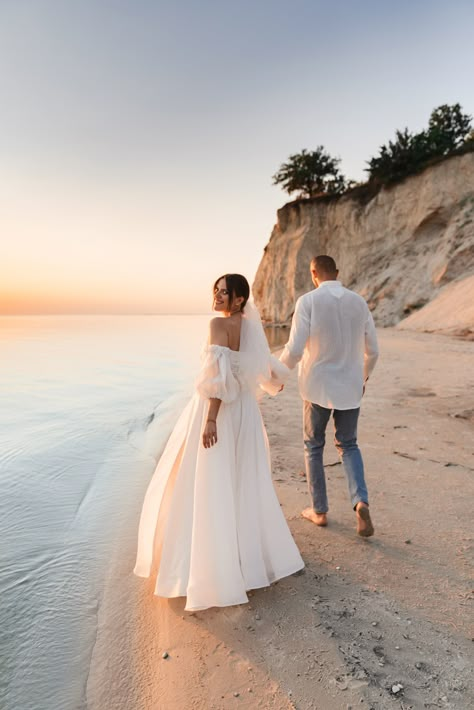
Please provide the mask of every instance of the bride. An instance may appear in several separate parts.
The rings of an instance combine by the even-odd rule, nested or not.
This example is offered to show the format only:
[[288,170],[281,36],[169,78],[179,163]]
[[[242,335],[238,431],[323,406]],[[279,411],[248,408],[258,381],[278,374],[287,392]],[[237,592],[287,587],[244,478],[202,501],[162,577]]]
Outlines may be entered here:
[[272,484],[268,441],[257,401],[258,386],[275,395],[288,371],[270,352],[258,311],[249,300],[250,289],[247,280],[239,274],[226,274],[215,281],[213,308],[222,315],[210,321],[209,342],[203,353],[202,367],[196,383],[196,392],[182,413],[169,439],[146,492],[139,527],[137,559],[134,574],[146,578],[157,568],[155,594],[161,597],[187,597],[185,609],[189,611],[248,602],[247,590],[268,586],[274,581],[302,569],[304,564],[287,525]]

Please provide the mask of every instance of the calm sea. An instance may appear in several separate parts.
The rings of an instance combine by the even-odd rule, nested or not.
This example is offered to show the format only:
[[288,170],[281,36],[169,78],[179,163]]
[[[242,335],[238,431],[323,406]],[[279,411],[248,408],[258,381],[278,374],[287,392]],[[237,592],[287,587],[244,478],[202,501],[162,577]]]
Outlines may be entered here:
[[135,536],[142,499],[158,457],[178,413],[189,396],[199,365],[199,353],[206,336],[207,316],[0,316],[0,556],[0,693],[2,710],[60,710],[85,707],[85,687],[96,630],[102,583],[110,555],[124,533]]

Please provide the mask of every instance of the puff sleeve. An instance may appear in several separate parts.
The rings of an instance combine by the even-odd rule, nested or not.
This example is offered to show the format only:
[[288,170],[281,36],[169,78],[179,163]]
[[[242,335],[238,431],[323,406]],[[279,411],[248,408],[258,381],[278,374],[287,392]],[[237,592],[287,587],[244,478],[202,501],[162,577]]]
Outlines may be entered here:
[[216,345],[207,345],[203,352],[202,359],[202,365],[196,383],[196,388],[200,395],[205,398],[215,398],[220,400],[225,403],[229,403],[236,399],[239,394],[240,388],[239,384],[232,372],[230,358],[230,352],[227,347]]

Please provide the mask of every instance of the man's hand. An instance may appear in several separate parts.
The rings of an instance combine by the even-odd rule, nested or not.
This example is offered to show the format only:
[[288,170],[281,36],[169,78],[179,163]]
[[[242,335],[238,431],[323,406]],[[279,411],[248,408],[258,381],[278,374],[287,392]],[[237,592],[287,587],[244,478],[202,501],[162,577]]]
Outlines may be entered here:
[[205,448],[210,448],[217,443],[217,431],[216,422],[209,420],[206,423],[203,433],[203,444]]

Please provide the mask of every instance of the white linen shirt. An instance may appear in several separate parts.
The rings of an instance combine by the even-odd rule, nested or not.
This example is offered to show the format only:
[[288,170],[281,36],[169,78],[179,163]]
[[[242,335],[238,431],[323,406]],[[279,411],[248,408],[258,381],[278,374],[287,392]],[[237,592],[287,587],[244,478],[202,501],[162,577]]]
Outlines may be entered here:
[[371,373],[378,357],[377,337],[372,315],[364,299],[335,280],[322,281],[318,288],[301,296],[296,303],[289,340],[279,359],[291,369],[299,362],[299,390],[303,399],[329,409],[345,410],[359,408],[363,392],[363,385]]

